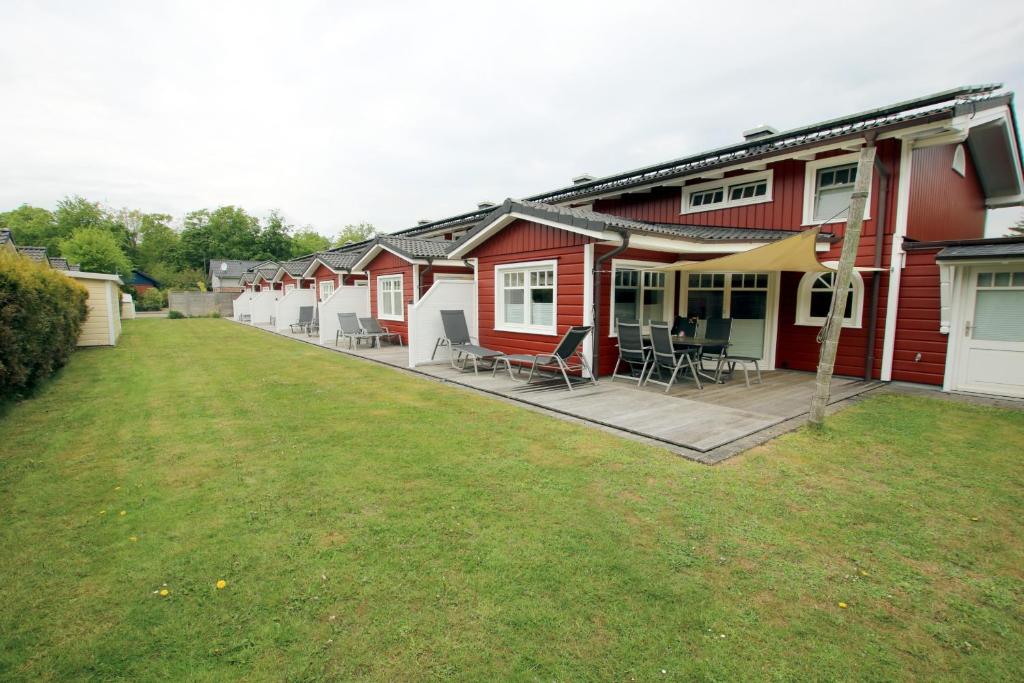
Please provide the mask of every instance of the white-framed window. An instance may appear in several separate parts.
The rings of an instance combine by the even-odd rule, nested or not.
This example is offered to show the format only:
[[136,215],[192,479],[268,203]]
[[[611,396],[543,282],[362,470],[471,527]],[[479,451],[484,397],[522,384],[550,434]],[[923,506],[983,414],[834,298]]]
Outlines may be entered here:
[[293,284],[286,284],[284,288],[284,290],[286,294],[295,289],[295,285]]
[[[804,225],[811,225],[846,222],[856,176],[858,153],[853,153],[807,162],[805,166],[805,179],[803,221]],[[865,219],[870,218],[871,193],[870,188]]]
[[[836,272],[812,273],[803,275],[798,290],[796,325],[819,326],[824,324],[830,308],[834,291]],[[863,294],[863,279],[857,271],[853,271],[843,319],[843,327],[860,328],[862,324]]]
[[379,276],[377,280],[378,318],[388,320],[404,320],[404,308],[403,275],[393,275]]
[[319,283],[319,300],[324,301],[330,297],[334,293],[335,287],[335,282],[332,280],[324,280]]
[[613,337],[617,336],[617,320],[638,321],[644,329],[653,321],[671,322],[672,279],[667,273],[648,269],[659,264],[613,260],[612,271],[612,290],[610,294],[611,314],[609,321],[609,335]]
[[495,329],[501,330],[552,335],[557,335],[556,299],[557,287],[557,261],[541,261],[535,262],[502,265],[495,268]]
[[772,201],[773,171],[769,169],[765,171],[696,184],[683,187],[681,213],[685,214]]

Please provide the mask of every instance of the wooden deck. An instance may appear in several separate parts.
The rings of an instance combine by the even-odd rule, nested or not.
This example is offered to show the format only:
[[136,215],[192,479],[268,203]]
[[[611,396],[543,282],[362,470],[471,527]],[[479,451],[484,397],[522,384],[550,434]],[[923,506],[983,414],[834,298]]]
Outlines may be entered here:
[[[702,391],[690,382],[677,383],[667,395],[659,384],[641,388],[626,380],[603,378],[597,385],[579,382],[570,393],[562,380],[545,379],[528,384],[501,372],[493,376],[490,370],[459,372],[444,363],[416,367],[414,372],[448,383],[459,385],[555,414],[670,447],[678,453],[702,462],[713,463],[799,424],[805,419],[814,390],[814,373],[783,370],[762,373],[764,382],[746,387],[741,373],[724,384],[706,384]],[[403,347],[340,349],[328,344],[325,348],[407,370],[408,354]],[[879,387],[882,383],[837,377],[833,379],[831,405]],[[315,338],[285,333],[281,335],[317,345]]]

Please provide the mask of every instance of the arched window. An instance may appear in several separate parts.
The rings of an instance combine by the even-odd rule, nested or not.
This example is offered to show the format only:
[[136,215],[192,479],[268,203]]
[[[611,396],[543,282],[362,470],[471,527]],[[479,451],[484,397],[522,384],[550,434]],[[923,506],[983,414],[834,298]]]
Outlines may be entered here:
[[[818,326],[823,325],[830,309],[833,295],[836,273],[832,272],[817,273],[813,272],[804,275],[799,284],[796,317],[796,325]],[[843,327],[858,328],[862,325],[863,280],[859,272],[853,271],[843,321]]]

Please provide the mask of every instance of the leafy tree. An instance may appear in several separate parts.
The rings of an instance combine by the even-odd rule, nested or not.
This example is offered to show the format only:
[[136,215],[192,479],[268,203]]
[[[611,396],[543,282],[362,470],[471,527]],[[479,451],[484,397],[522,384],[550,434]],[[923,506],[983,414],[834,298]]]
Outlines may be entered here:
[[254,245],[257,245],[260,234],[259,224],[256,218],[249,215],[242,209],[234,206],[225,206],[211,211],[205,209],[189,213],[185,216],[183,229],[181,235],[178,264],[183,267],[204,270],[209,259],[214,258],[241,259],[253,258]]
[[257,240],[256,248],[251,257],[257,259],[263,259],[286,260],[292,257],[292,239],[288,234],[292,228],[279,211],[274,210],[270,212],[259,233]]
[[188,268],[181,270],[162,264],[158,264],[147,272],[158,281],[163,289],[181,289],[192,290],[201,289],[205,286],[206,270],[197,268]]
[[369,223],[362,222],[357,224],[350,224],[345,226],[340,232],[334,242],[334,246],[339,247],[343,246],[349,243],[355,243],[371,239],[380,233],[373,225]]
[[312,229],[308,227],[298,232],[291,237],[292,245],[292,258],[296,258],[302,256],[326,250],[332,245],[330,239],[316,232]]
[[71,196],[58,202],[54,215],[56,227],[56,233],[60,239],[66,239],[79,229],[93,228],[105,230],[115,237],[119,247],[128,250],[131,244],[127,227],[116,219],[118,218],[97,202],[90,202],[81,196]]
[[119,274],[126,282],[131,276],[132,264],[111,232],[101,227],[86,227],[75,230],[71,237],[61,242],[61,254],[71,262],[79,263],[84,271]]
[[22,204],[19,208],[0,214],[0,228],[11,230],[16,244],[23,246],[45,246],[50,255],[55,256],[59,255],[59,237],[56,232],[56,226],[53,214],[45,209]]
[[180,238],[177,232],[170,226],[171,216],[164,214],[144,214],[141,219],[141,223],[138,230],[139,236],[136,262],[142,270],[149,272],[161,264],[172,266],[177,264],[179,257]]

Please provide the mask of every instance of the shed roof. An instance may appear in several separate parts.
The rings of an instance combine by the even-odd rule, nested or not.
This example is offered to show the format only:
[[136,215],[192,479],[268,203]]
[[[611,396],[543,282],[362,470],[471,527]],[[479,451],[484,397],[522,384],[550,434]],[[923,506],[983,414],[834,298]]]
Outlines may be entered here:
[[971,243],[954,244],[944,247],[936,256],[936,260],[989,259],[997,260],[1004,259],[1015,259],[1024,258],[1024,237],[1014,237],[1012,238],[996,238],[988,240],[978,240]]
[[17,251],[23,255],[35,261],[47,263],[46,247],[26,246],[17,246]]

